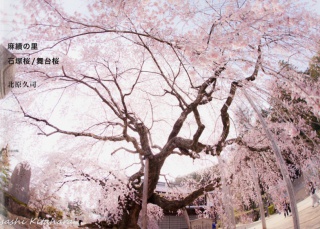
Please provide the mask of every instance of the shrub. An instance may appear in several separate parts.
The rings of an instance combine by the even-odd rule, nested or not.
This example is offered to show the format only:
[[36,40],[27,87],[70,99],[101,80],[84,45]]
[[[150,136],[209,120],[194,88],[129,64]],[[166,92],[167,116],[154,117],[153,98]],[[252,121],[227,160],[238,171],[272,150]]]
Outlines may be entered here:
[[52,216],[53,216],[53,218],[57,220],[61,220],[63,217],[63,212],[60,210],[59,210],[52,206],[47,206],[46,208],[46,212]]
[[275,209],[273,204],[269,206],[268,209],[269,215],[271,215],[275,213]]

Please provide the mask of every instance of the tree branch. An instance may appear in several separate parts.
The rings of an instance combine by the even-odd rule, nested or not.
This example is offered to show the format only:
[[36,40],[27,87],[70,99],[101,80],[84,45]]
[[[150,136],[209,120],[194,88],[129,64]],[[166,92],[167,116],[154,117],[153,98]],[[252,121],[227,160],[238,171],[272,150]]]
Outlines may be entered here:
[[155,193],[149,198],[148,202],[151,203],[155,204],[159,206],[165,211],[171,212],[175,212],[180,209],[188,205],[189,205],[195,200],[206,192],[208,192],[212,191],[221,186],[220,182],[220,178],[216,178],[213,182],[207,185],[192,192],[182,199],[180,200],[169,200],[164,197],[160,196],[159,194]]

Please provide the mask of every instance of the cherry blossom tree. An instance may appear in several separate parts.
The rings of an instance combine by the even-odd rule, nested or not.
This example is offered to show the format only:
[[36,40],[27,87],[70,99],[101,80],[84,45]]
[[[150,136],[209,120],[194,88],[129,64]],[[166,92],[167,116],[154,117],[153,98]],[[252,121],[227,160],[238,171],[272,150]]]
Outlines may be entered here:
[[[64,139],[56,143],[70,153],[69,143],[73,145],[72,156],[81,161],[84,154],[98,153],[114,156],[124,153],[139,159],[135,164],[135,171],[129,175],[115,173],[107,167],[81,167],[74,163],[69,163],[65,175],[72,170],[72,175],[93,184],[88,189],[99,207],[99,213],[112,224],[116,224],[121,228],[139,228],[138,220],[141,209],[145,160],[149,159],[147,202],[168,211],[175,212],[191,203],[205,193],[219,188],[221,177],[215,175],[209,180],[193,187],[184,197],[168,199],[154,192],[163,167],[173,154],[197,160],[205,155],[218,156],[226,150],[226,146],[236,143],[242,148],[236,154],[242,164],[248,158],[255,158],[257,168],[262,175],[265,168],[274,166],[271,150],[267,142],[261,142],[257,146],[258,139],[264,140],[264,134],[255,132],[238,138],[237,128],[242,124],[233,120],[232,106],[244,104],[242,94],[236,89],[244,87],[257,94],[263,92],[263,100],[272,95],[269,82],[288,82],[293,93],[304,94],[308,104],[313,107],[315,115],[319,113],[318,91],[307,91],[301,78],[287,79],[278,65],[280,60],[287,59],[301,64],[306,63],[318,45],[319,18],[306,10],[298,2],[278,0],[248,1],[228,0],[222,2],[208,1],[150,1],[146,0],[98,1],[85,2],[78,11],[70,12],[58,1],[41,0],[33,1],[22,2],[25,13],[18,13],[29,29],[21,34],[20,39],[38,43],[38,49],[14,53],[20,58],[30,58],[30,64],[20,65],[18,77],[22,81],[36,81],[37,88],[15,88],[13,97],[25,119],[37,130],[37,138],[44,136],[51,138],[64,135]],[[278,137],[284,148],[290,147],[292,139],[284,133]],[[265,182],[272,186],[280,174],[272,180],[266,178]],[[108,144],[104,149],[96,150],[98,144]],[[288,156],[299,156],[297,150]],[[158,210],[151,210],[157,215],[161,215]],[[238,191],[245,192],[244,186]],[[292,131],[292,138],[297,135]],[[307,153],[306,160],[311,159]],[[279,171],[274,169],[274,175]]]

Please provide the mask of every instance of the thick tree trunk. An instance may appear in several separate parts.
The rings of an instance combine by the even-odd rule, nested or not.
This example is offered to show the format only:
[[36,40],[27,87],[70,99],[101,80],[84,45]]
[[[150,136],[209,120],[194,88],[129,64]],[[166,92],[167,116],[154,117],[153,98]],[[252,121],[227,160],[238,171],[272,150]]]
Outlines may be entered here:
[[130,204],[132,205],[126,210],[125,210],[123,214],[122,219],[119,224],[119,229],[140,229],[140,228],[138,224],[139,214],[141,210],[141,205],[138,204],[132,201]]
[[[130,200],[125,209],[121,220],[118,224],[118,228],[121,229],[141,229],[139,225],[138,224],[139,214],[142,209],[142,205],[137,203],[132,200]],[[151,157],[149,161],[150,165],[148,166],[152,167],[152,169],[149,174],[148,179],[147,202],[154,192],[155,189],[159,178],[160,171],[165,159],[165,157],[163,158]],[[137,194],[141,199],[142,197],[143,188],[142,190],[143,184],[139,189],[135,190],[139,193]]]

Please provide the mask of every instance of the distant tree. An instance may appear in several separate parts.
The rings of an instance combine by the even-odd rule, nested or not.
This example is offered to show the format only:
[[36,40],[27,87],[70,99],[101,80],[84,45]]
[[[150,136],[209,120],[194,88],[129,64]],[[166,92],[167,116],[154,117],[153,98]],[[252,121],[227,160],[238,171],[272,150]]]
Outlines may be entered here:
[[317,55],[314,56],[310,62],[309,67],[309,69],[305,72],[310,75],[310,76],[313,80],[318,81],[320,76],[320,52],[318,52]]
[[58,197],[54,192],[55,190],[51,189],[54,187],[43,184],[42,185],[34,186],[31,188],[30,195],[30,200],[28,205],[36,211],[38,212],[43,211],[45,211],[48,206],[53,206],[58,203]]
[[68,204],[68,208],[69,212],[73,212],[75,217],[78,217],[82,215],[83,213],[81,205],[82,205],[81,201],[72,201],[74,202],[69,202]]
[[[314,71],[313,73],[306,71],[306,73],[299,72],[293,68],[289,68],[282,73],[287,77],[287,81],[278,81],[274,86],[273,96],[270,100],[271,109],[269,110],[268,115],[271,122],[277,123],[278,127],[273,130],[281,137],[283,142],[283,131],[291,137],[291,144],[282,147],[284,156],[291,170],[293,177],[308,168],[314,163],[319,164],[320,125],[320,114],[315,106],[319,106],[320,97],[320,86]],[[290,82],[294,78],[299,80],[304,83],[301,86],[300,93],[292,90],[292,85]],[[314,58],[310,61],[310,67],[314,62]],[[313,67],[313,71],[317,68]]]
[[5,191],[9,191],[8,190],[10,179],[10,173],[11,175],[10,168],[9,151],[9,147],[8,145],[0,150],[0,186],[1,192]]

